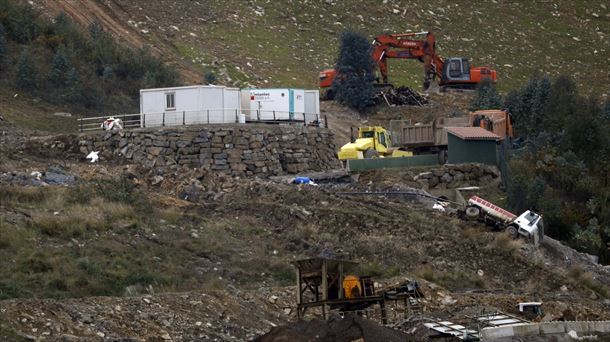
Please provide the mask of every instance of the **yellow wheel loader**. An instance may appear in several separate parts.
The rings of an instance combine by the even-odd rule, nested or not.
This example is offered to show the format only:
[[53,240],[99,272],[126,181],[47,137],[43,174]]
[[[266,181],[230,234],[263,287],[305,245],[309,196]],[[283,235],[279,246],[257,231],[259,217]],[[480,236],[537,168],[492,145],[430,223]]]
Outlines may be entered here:
[[413,156],[412,152],[402,150],[398,148],[392,147],[391,137],[388,131],[382,127],[378,126],[368,126],[358,128],[358,138],[354,139],[352,133],[352,140],[350,143],[343,145],[338,153],[339,160],[361,159],[370,158],[397,157],[408,157]]

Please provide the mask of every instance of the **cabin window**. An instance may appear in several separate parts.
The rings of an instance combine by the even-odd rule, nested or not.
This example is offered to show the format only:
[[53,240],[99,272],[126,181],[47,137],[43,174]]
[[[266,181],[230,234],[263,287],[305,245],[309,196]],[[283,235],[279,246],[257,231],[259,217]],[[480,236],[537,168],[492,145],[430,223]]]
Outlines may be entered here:
[[365,138],[374,138],[374,133],[375,135],[374,131],[364,131],[366,132],[362,132],[362,137]]
[[470,75],[470,68],[469,61],[467,59],[463,59],[462,62],[462,70],[465,75]]
[[386,147],[387,147],[386,139],[385,134],[381,133],[380,135],[379,133],[379,138],[380,144],[381,144]]
[[449,71],[449,76],[452,77],[460,77],[462,73],[461,66],[461,61],[459,60],[452,60],[451,62],[450,60]]
[[175,93],[166,93],[166,110],[175,110]]

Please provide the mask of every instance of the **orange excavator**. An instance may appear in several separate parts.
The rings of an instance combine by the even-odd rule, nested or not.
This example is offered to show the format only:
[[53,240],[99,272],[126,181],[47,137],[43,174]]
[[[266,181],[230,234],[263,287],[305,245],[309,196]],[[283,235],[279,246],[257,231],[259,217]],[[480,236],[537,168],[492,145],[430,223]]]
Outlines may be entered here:
[[[489,78],[494,83],[497,78],[496,71],[487,67],[471,67],[467,58],[455,57],[444,59],[436,53],[436,40],[434,34],[429,32],[378,35],[373,41],[372,58],[377,63],[383,84],[388,85],[388,69],[387,58],[414,59],[424,63],[424,81],[423,86],[424,90],[429,90],[434,81],[438,81],[441,91],[449,88],[458,89],[472,89],[485,78]],[[329,69],[320,72],[320,88],[330,88],[337,74],[336,70]],[[415,37],[425,35],[425,39],[415,39]]]

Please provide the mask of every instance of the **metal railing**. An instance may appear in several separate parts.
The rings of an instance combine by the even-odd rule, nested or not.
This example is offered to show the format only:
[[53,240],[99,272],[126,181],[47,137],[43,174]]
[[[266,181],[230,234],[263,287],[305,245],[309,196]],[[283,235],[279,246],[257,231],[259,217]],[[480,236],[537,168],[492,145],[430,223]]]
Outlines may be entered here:
[[312,113],[303,113],[267,110],[250,110],[230,108],[223,108],[219,109],[207,109],[192,111],[167,111],[156,113],[122,114],[111,116],[82,118],[78,119],[79,132],[101,130],[103,122],[110,117],[121,120],[124,129],[155,127],[177,126],[211,124],[244,123],[300,124],[320,127],[324,126],[328,127],[326,117],[323,124],[320,114]]

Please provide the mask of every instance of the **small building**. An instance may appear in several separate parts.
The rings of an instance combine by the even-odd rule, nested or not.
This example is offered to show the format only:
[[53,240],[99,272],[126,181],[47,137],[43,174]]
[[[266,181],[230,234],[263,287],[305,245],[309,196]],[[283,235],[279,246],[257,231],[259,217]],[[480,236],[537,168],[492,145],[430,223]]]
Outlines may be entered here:
[[224,123],[234,123],[239,121],[240,107],[240,89],[222,86],[193,85],[177,87],[146,89],[140,89],[140,127],[169,126],[191,124]]
[[452,164],[469,163],[480,163],[492,165],[497,165],[497,143],[500,139],[499,136],[480,127],[447,127],[448,139],[448,163]]

